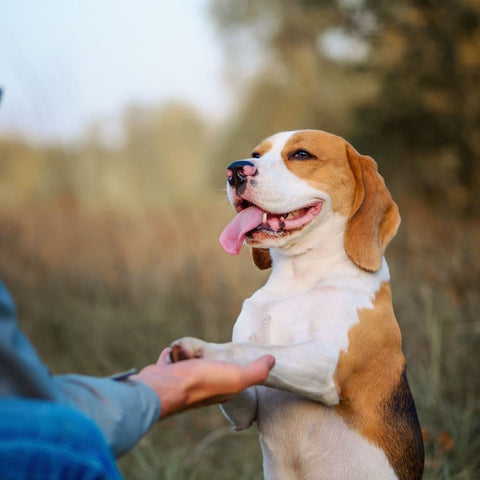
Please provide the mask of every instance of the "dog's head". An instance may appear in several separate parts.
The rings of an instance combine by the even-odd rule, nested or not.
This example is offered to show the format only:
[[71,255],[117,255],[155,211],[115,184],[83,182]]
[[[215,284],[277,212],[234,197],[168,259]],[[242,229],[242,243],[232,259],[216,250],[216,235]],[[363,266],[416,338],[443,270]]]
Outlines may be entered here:
[[269,268],[271,262],[269,248],[287,248],[318,227],[339,216],[345,219],[343,236],[344,248],[349,258],[359,267],[368,271],[376,271],[380,268],[384,250],[397,231],[400,221],[398,210],[389,193],[373,159],[359,154],[353,147],[342,138],[322,131],[304,130],[274,134],[262,142],[255,148],[250,159],[234,162],[227,168],[228,186],[228,196],[238,214],[221,235],[220,240],[227,253],[239,254],[243,241],[253,247],[253,259],[259,268]]

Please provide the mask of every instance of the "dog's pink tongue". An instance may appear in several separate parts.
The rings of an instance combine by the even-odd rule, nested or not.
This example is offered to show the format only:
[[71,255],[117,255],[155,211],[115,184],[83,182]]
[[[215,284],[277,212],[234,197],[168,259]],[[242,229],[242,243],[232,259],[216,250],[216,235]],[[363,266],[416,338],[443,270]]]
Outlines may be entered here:
[[238,255],[241,249],[246,233],[262,224],[263,214],[262,210],[255,206],[251,206],[239,212],[227,226],[220,236],[219,241],[226,252],[233,255]]

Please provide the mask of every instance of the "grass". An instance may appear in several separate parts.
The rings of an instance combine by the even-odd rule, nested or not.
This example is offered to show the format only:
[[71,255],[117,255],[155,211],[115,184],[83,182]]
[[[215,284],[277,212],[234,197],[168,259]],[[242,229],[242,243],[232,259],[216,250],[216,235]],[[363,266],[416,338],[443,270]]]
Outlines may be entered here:
[[[243,300],[264,282],[265,274],[254,269],[245,251],[239,259],[225,255],[218,246],[217,236],[231,215],[223,200],[202,207],[146,212],[136,215],[113,212],[94,213],[75,208],[57,207],[0,211],[0,264],[1,276],[14,295],[22,327],[55,373],[74,372],[103,375],[154,361],[163,347],[178,336],[195,335],[214,341],[227,341]],[[480,240],[480,227],[473,222],[440,216],[423,206],[406,200],[400,203],[404,224],[388,252],[396,311],[402,328],[410,382],[424,432],[427,453],[425,479],[480,479],[480,377],[479,373],[480,325],[478,314],[480,303],[480,256],[477,251]],[[232,432],[215,406],[175,416],[154,427],[135,449],[119,462],[127,479],[261,479],[261,458],[255,429],[238,434]]]

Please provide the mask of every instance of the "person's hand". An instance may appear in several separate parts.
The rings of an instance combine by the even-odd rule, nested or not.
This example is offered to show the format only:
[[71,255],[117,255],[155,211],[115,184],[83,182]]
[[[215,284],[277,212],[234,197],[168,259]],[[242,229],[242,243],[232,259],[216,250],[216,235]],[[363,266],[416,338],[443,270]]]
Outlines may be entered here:
[[161,354],[157,363],[144,368],[136,375],[132,375],[129,379],[142,382],[151,387],[159,396],[162,406],[160,419],[183,410],[210,404],[223,402],[250,386],[261,383],[266,380],[269,372],[275,363],[274,356],[266,355],[245,366],[239,366],[234,364],[212,360],[198,359],[187,360],[173,364],[168,361],[170,349],[166,348]]

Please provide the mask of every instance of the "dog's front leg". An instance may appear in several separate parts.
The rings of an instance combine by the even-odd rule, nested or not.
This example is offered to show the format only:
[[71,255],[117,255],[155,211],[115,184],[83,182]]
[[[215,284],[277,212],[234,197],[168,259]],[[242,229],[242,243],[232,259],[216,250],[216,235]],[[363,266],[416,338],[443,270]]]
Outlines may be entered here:
[[283,345],[274,345],[247,343],[226,343],[222,344],[208,343],[198,339],[187,337],[176,341],[172,345],[172,357],[173,361],[189,358],[205,358],[231,362],[242,365],[249,363],[263,355],[272,354],[277,360],[264,385],[270,387],[280,389],[299,394],[328,405],[338,404],[339,398],[334,378],[338,360],[338,354],[322,342],[314,341]]
[[256,387],[253,386],[246,389],[232,398],[228,401],[220,405],[221,410],[225,416],[230,422],[233,428],[238,431],[249,428],[256,419],[257,415],[257,398]]

